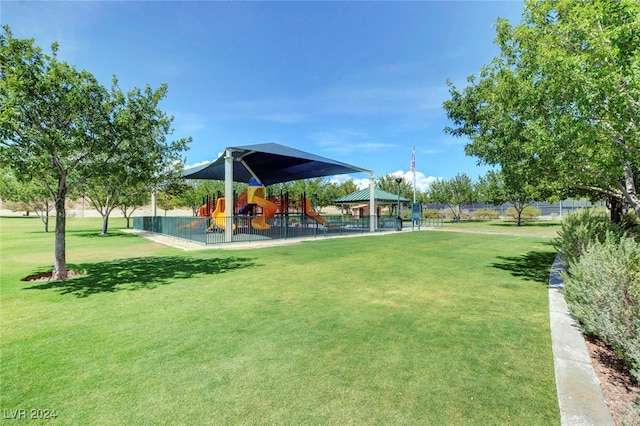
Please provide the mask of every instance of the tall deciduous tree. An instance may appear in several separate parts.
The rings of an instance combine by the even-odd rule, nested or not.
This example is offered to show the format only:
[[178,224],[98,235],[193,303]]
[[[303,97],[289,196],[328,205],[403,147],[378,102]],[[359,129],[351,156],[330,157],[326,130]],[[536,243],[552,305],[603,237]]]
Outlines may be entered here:
[[470,177],[463,173],[461,173],[450,179],[436,179],[430,186],[428,192],[428,198],[430,202],[435,203],[444,204],[452,211],[455,221],[459,221],[462,213],[462,209],[465,204],[470,204],[477,201],[477,194],[475,186]]
[[120,147],[113,160],[102,168],[100,173],[93,174],[85,182],[83,191],[103,218],[102,234],[106,235],[108,231],[108,219],[113,210],[142,191],[150,192],[161,184],[179,174],[183,164],[179,154],[186,149],[191,138],[184,138],[169,142],[166,137],[172,133],[171,125],[172,119],[159,108],[160,101],[166,97],[168,85],[164,84],[154,90],[148,84],[143,92],[140,88],[134,88],[125,94],[118,86],[117,80],[114,76],[109,99],[107,105],[110,123],[109,131],[104,135]]
[[224,193],[224,181],[202,180],[192,180],[187,182],[187,185],[184,191],[176,195],[176,204],[181,207],[187,207],[191,209],[194,216],[198,215],[199,211],[199,208],[205,204],[207,196],[209,196],[211,201],[216,197],[218,193]]
[[129,187],[127,193],[122,195],[120,203],[118,207],[126,220],[126,227],[131,228],[131,218],[133,214],[138,208],[148,204],[151,198],[151,190],[145,185],[139,185],[141,186]]
[[522,212],[530,203],[536,199],[538,192],[535,187],[531,185],[527,182],[526,178],[518,179],[518,176],[511,176],[507,179],[503,171],[489,170],[486,175],[480,178],[476,186],[479,200],[498,206],[506,202],[512,203],[517,213],[517,226],[521,225]]
[[379,177],[376,181],[376,187],[385,191],[395,194],[398,192],[398,184],[396,179],[400,178],[401,180],[399,185],[400,195],[401,196],[412,200],[413,194],[413,188],[410,182],[403,177],[390,174],[388,174]]
[[[121,167],[129,168],[134,173],[139,170],[140,154],[135,148],[134,136],[124,137],[118,132],[120,116],[113,116],[114,106],[119,105],[104,87],[88,71],[79,71],[69,64],[57,60],[57,45],[53,44],[51,54],[46,54],[30,40],[15,39],[7,26],[0,36],[0,165],[10,165],[20,181],[39,180],[46,188],[55,204],[56,218],[53,279],[58,280],[67,278],[66,247],[66,218],[65,201],[70,191],[79,190],[84,183],[97,177],[107,178]],[[149,147],[163,138],[162,129],[155,124],[156,116],[146,117],[134,117],[131,121],[139,125],[135,135],[143,135],[142,146]],[[140,98],[140,103],[149,102],[146,98]],[[152,150],[150,155],[158,155],[158,151]]]
[[[500,164],[504,170],[523,162],[531,171],[528,176],[536,178],[531,183],[543,190],[550,190],[557,195],[579,195],[623,200],[640,214],[640,198],[638,192],[640,164],[640,4],[632,1],[608,1],[578,2],[571,0],[543,0],[526,2],[521,24],[514,26],[502,18],[497,21],[497,42],[502,54],[481,71],[479,81],[470,80],[471,85],[461,92],[452,87],[452,99],[444,105],[457,127],[453,130],[472,139],[467,151],[490,164]],[[491,158],[491,152],[506,154]],[[522,155],[510,156],[519,149]]]
[[19,206],[28,212],[33,211],[40,218],[44,225],[44,232],[49,232],[49,216],[53,207],[50,196],[45,186],[39,180],[19,181],[11,168],[6,167],[0,170],[0,198],[18,203]]
[[350,194],[357,191],[359,189],[358,188],[353,179],[349,179],[345,181],[338,185],[338,191],[337,198]]
[[108,127],[108,117],[103,108],[107,93],[91,74],[85,71],[78,71],[70,65],[57,59],[57,45],[53,44],[51,56],[46,54],[30,40],[14,39],[8,27],[3,27],[4,31],[0,36],[0,102],[2,106],[0,117],[0,161],[12,168],[20,180],[38,180],[46,187],[55,205],[56,219],[53,280],[67,278],[66,251],[66,221],[65,202],[69,191],[81,183],[86,176],[99,170],[96,163],[108,164],[117,150],[117,146],[112,146],[111,141],[102,137]]

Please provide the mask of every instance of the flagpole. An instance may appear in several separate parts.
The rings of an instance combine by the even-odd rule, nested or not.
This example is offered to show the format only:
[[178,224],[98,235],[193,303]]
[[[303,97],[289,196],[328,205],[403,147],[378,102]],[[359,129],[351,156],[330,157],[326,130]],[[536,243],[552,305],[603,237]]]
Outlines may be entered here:
[[411,170],[413,174],[413,202],[415,205],[416,201],[416,184],[415,163],[415,145],[413,145],[412,156],[411,166]]

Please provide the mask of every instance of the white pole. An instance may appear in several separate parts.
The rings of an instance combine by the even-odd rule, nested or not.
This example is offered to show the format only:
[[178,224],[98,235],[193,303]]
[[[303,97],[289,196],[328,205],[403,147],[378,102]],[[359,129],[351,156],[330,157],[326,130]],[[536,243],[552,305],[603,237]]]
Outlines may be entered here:
[[375,199],[375,172],[370,172],[369,184],[370,196],[370,212],[369,216],[370,220],[370,232],[376,232],[377,217],[377,213]]
[[233,182],[234,178],[233,173],[233,158],[231,149],[227,149],[225,156],[225,233],[225,242],[232,242],[233,236],[233,216],[234,212],[233,199]]
[[411,168],[413,175],[413,204],[417,203],[416,202],[416,184],[415,163],[415,145],[413,145],[412,155]]
[[563,218],[562,205],[562,200],[560,200],[559,205],[559,218],[561,219]]
[[157,190],[154,188],[151,195],[152,212],[152,216],[157,216]]

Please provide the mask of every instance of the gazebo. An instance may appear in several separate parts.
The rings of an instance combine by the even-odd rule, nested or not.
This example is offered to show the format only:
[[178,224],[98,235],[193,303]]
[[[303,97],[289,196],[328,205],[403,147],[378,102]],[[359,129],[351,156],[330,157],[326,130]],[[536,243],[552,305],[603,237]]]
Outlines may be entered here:
[[[370,174],[369,203],[375,207],[374,184],[375,175],[373,171],[344,163],[275,143],[260,144],[232,147],[228,147],[216,160],[211,163],[185,170],[182,175],[188,179],[198,179],[221,180],[225,181],[225,198],[229,200],[233,199],[233,182],[242,182],[247,183],[252,179],[256,179],[265,185],[317,177],[331,176],[341,174],[364,172]],[[232,226],[225,226],[225,242],[232,242],[233,232]],[[374,216],[370,222],[370,231],[375,232],[376,221]],[[375,208],[371,208],[372,214],[375,214]],[[230,222],[233,218],[227,218]]]
[[366,209],[370,206],[374,206],[369,213],[378,216],[378,212],[375,208],[376,205],[385,204],[391,205],[398,202],[408,203],[410,200],[401,196],[398,199],[398,195],[378,188],[374,188],[374,203],[370,202],[370,188],[366,188],[361,190],[348,194],[333,201],[335,205],[348,205],[351,209],[356,211],[355,216],[359,217],[367,215]]

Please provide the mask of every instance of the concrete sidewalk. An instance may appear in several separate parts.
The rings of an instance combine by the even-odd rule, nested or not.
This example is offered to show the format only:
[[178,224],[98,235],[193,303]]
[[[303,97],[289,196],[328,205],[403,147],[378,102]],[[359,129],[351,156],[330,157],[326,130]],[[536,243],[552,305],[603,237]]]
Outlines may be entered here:
[[552,344],[558,400],[561,416],[561,425],[596,425],[601,426],[614,425],[614,421],[609,409],[605,402],[600,383],[594,371],[584,338],[577,325],[577,321],[570,314],[563,294],[564,283],[560,275],[563,267],[559,254],[556,258],[550,274],[549,289],[550,320]]

